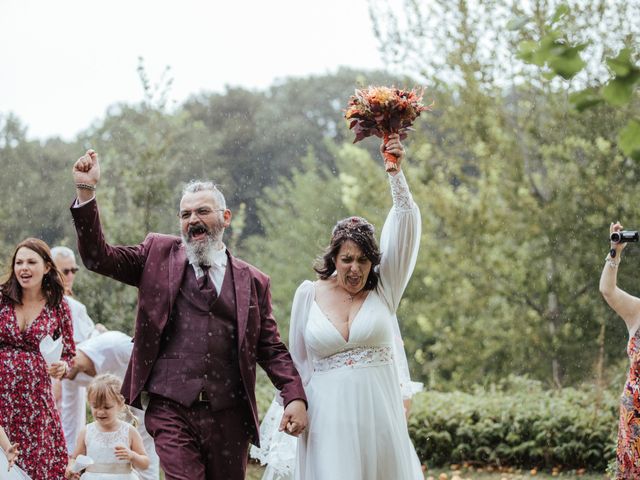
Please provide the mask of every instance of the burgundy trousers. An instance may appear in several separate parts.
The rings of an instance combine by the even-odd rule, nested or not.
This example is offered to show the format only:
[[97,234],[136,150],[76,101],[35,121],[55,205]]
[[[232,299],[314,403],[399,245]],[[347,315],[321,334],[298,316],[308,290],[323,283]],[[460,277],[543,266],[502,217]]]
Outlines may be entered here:
[[250,435],[249,432],[250,416],[245,405],[211,412],[208,403],[196,401],[191,407],[185,407],[174,401],[151,394],[150,402],[145,412],[145,426],[150,435],[154,438],[155,446],[166,480],[245,480]]

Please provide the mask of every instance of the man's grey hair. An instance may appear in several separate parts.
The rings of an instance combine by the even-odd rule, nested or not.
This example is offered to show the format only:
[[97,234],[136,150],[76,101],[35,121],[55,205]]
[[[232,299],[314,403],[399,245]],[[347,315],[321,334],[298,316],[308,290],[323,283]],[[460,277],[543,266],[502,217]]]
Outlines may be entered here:
[[73,259],[75,263],[75,255],[73,251],[69,248],[65,246],[56,246],[51,249],[51,257],[54,261],[56,257],[69,258]]
[[189,193],[196,193],[202,191],[211,191],[213,194],[216,201],[220,208],[226,209],[226,204],[225,197],[213,182],[209,181],[196,180],[192,180],[187,184],[186,184],[182,191],[182,197]]

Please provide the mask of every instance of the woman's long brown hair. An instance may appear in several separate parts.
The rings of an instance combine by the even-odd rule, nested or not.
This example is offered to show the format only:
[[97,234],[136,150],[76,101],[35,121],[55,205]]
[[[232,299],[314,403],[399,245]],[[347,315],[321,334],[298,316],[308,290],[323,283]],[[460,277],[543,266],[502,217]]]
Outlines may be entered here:
[[44,274],[42,281],[42,292],[49,306],[55,306],[61,304],[64,294],[64,285],[62,276],[52,260],[49,246],[42,240],[35,238],[27,238],[18,244],[14,251],[7,280],[0,285],[0,290],[4,296],[11,300],[15,304],[22,304],[22,288],[16,277],[15,270],[15,264],[17,253],[21,247],[27,248],[38,254],[44,261],[45,267],[49,267],[49,271]]

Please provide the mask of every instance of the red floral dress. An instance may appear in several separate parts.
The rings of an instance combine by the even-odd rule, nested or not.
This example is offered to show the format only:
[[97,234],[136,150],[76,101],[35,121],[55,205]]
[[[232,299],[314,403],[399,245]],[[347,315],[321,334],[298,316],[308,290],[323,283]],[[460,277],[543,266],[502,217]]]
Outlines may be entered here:
[[640,328],[628,342],[627,351],[630,361],[630,368],[626,383],[621,397],[617,452],[617,466],[616,479],[640,479]]
[[55,307],[46,305],[36,319],[22,333],[19,329],[13,304],[0,294],[0,421],[11,441],[19,443],[20,453],[16,463],[34,480],[62,480],[68,460],[67,452],[58,411],[55,407],[50,378],[47,372],[47,366],[39,350],[39,342],[47,335],[51,335],[54,339],[62,336],[63,342],[62,360],[70,362],[75,354],[75,349],[70,312],[66,301]]

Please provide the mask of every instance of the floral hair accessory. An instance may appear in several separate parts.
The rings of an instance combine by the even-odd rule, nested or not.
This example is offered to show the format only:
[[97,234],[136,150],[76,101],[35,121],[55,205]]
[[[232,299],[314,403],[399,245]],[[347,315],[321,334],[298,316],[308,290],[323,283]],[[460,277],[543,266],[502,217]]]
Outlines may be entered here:
[[354,233],[358,234],[373,235],[375,231],[374,226],[362,217],[352,216],[338,222],[333,229],[332,234],[334,238],[343,236],[352,237]]
[[[351,121],[349,127],[356,135],[354,143],[373,135],[384,139],[385,146],[390,134],[398,133],[401,140],[406,139],[408,131],[412,130],[411,126],[420,113],[431,109],[431,105],[427,106],[422,104],[423,90],[404,90],[393,87],[371,86],[365,89],[356,89],[355,94],[351,96],[345,113],[345,118]],[[385,162],[385,170],[389,172],[397,170],[397,158],[389,152],[384,152]]]

